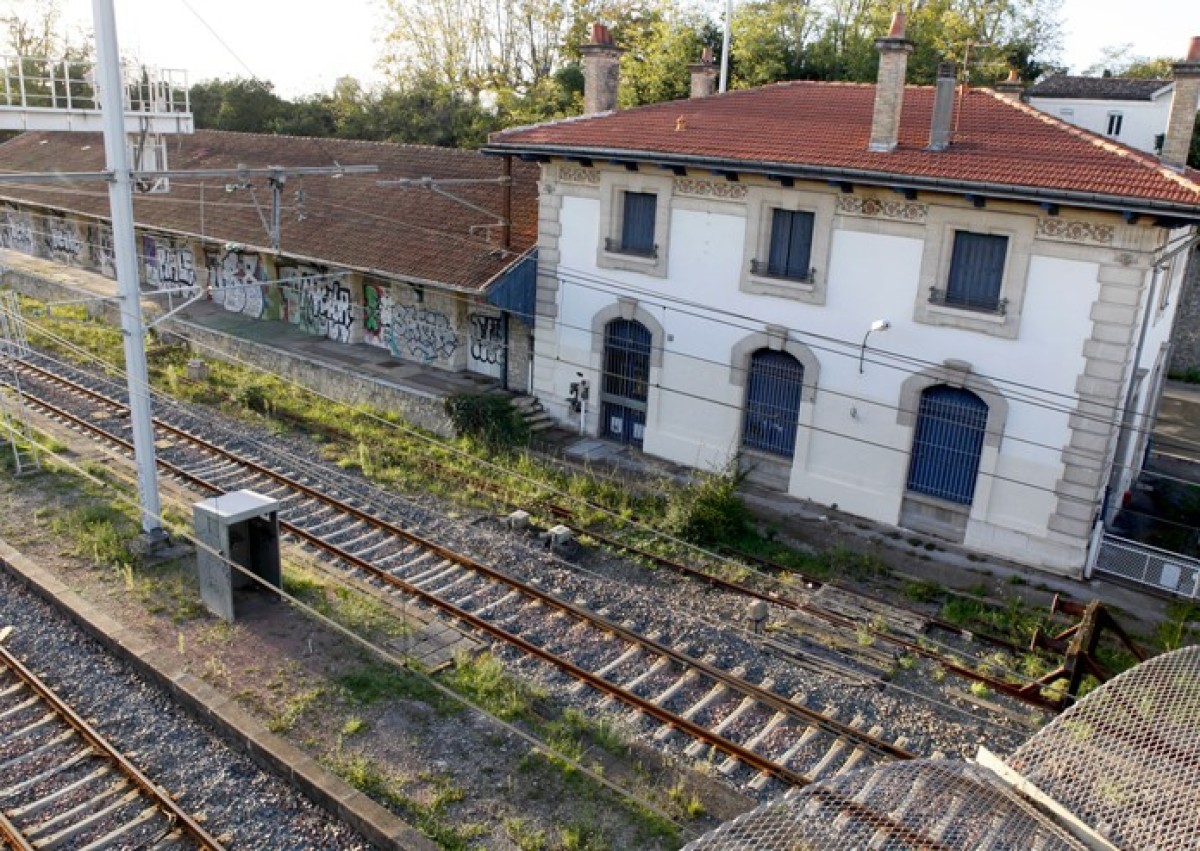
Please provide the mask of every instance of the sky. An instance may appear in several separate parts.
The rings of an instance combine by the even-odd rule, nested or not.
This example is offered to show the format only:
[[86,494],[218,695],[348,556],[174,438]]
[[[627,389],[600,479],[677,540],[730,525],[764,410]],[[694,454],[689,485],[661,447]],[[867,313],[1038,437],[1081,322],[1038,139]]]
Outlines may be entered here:
[[[279,95],[289,98],[329,91],[339,77],[350,75],[369,85],[382,81],[375,67],[381,51],[380,37],[385,28],[384,0],[337,0],[331,3],[312,4],[290,0],[113,0],[117,17],[118,40],[123,54],[135,56],[146,65],[185,70],[191,83],[215,77],[256,76],[273,82]],[[1200,3],[1195,0],[1060,0],[1064,37],[1061,61],[1077,74],[1100,60],[1104,48],[1132,43],[1132,54],[1150,57],[1165,55],[1183,59],[1191,36],[1200,36]],[[92,3],[88,0],[61,0],[68,17],[90,28]],[[724,3],[714,2],[718,12]]]

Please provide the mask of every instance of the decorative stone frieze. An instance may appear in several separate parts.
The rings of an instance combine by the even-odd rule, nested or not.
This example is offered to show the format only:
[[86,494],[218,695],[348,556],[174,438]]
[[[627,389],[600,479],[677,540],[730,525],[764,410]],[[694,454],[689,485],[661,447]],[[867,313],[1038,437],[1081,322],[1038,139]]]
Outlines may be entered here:
[[855,195],[839,195],[837,199],[837,210],[839,214],[871,218],[879,218],[918,223],[925,223],[928,212],[928,205],[916,201],[870,198],[866,198]]
[[685,177],[677,177],[674,181],[674,192],[679,195],[717,198],[727,200],[742,200],[748,195],[747,187],[741,184],[720,180],[713,180]]
[[1113,244],[1115,232],[1114,226],[1059,218],[1038,218],[1035,235],[1039,238],[1065,242],[1107,246]]
[[559,182],[592,185],[599,185],[600,179],[600,174],[599,170],[576,165],[560,165],[558,171]]

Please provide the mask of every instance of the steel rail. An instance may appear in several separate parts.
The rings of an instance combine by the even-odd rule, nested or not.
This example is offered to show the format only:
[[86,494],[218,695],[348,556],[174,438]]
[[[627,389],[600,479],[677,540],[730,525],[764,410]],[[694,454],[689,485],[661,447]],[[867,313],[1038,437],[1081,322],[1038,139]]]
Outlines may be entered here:
[[[948,671],[969,680],[981,683],[998,692],[1032,706],[1055,712],[1062,711],[1057,703],[1025,689],[1027,685],[1020,685],[976,671],[918,643],[820,607],[724,578],[634,545],[576,523],[571,509],[543,500],[538,503],[557,520],[579,534],[592,538],[602,545],[649,560],[657,565],[731,593],[756,599],[810,615],[842,629],[856,632],[862,630],[872,637],[942,665]],[[1015,653],[1025,653],[1029,650],[997,636],[973,632],[938,618],[925,618],[934,626],[964,637],[972,637]],[[835,583],[826,582],[801,574],[795,574],[807,582],[847,591]],[[475,482],[474,487],[499,495],[502,487],[484,482]],[[783,568],[767,560],[739,553],[733,554],[775,569]],[[848,591],[863,598],[892,605],[885,600],[857,591]],[[435,465],[444,468],[439,462],[431,461]]]
[[[1057,703],[1027,689],[1027,684],[1018,684],[974,670],[920,644],[819,607],[720,577],[573,523],[574,511],[544,500],[539,503],[558,520],[565,520],[576,533],[591,537],[604,545],[648,559],[661,566],[729,592],[761,600],[810,615],[845,630],[857,633],[861,629],[874,638],[941,665],[948,671],[970,681],[977,682],[1020,702],[1057,713],[1062,709]],[[121,407],[122,403],[56,375],[41,367],[21,360],[21,366],[54,381],[62,382],[103,402]],[[389,525],[348,505],[345,510],[367,523],[406,537],[411,533]],[[296,482],[286,481],[278,474],[263,468],[261,473],[328,503],[331,498]],[[156,426],[187,439],[211,446],[206,441],[155,418]],[[999,638],[980,634],[980,639],[1004,647],[1012,652],[1025,652],[1025,649]],[[774,701],[785,701],[799,711],[825,717],[767,691]],[[962,633],[961,627],[933,619],[928,619],[937,626]],[[627,631],[614,623],[602,628],[618,634]],[[681,664],[688,664],[703,669],[705,662],[679,660]],[[476,484],[494,493],[501,488],[487,483]],[[569,612],[571,605],[560,601],[550,604]],[[221,450],[225,456],[243,465],[250,463]],[[839,588],[836,584],[803,577],[807,581]],[[628,640],[645,645],[649,640],[641,636]],[[603,618],[587,613],[581,616],[594,622]],[[672,655],[678,652],[663,648],[662,655]],[[432,546],[414,538],[409,539],[422,546]],[[856,591],[852,592],[868,599],[876,599]],[[526,593],[545,594],[535,588]],[[479,570],[485,573],[490,569],[480,565]],[[515,580],[508,578],[501,580],[512,584]],[[794,710],[779,709],[792,715]],[[911,754],[894,758],[912,758]],[[826,723],[839,724],[826,718]],[[435,466],[444,466],[433,460]]]
[[[333,507],[358,520],[420,546],[442,558],[500,582],[596,628],[696,670],[769,707],[841,739],[848,740],[883,758],[904,760],[916,758],[911,752],[731,675],[718,668],[573,605],[461,553],[456,552],[254,462],[248,461],[190,432],[155,419],[155,425],[163,431],[201,446],[206,452],[229,459],[251,471]],[[313,535],[282,519],[279,524],[292,534],[421,599],[445,613],[568,672],[575,677],[673,728],[678,728],[765,773],[772,774],[796,786],[808,785],[812,780],[618,686],[514,634],[481,619]],[[50,403],[34,398],[36,404],[131,451],[132,443]],[[220,488],[160,458],[157,463],[169,473],[208,491],[221,492]],[[124,408],[122,403],[37,367],[32,369],[108,405]]]
[[[0,663],[9,669],[97,752],[107,759],[163,811],[172,823],[194,840],[202,848],[211,851],[224,851],[224,847],[171,798],[170,794],[152,781],[20,661],[4,644],[0,641]],[[16,828],[5,820],[4,832]],[[23,842],[17,832],[18,843]],[[29,846],[17,844],[18,848]]]

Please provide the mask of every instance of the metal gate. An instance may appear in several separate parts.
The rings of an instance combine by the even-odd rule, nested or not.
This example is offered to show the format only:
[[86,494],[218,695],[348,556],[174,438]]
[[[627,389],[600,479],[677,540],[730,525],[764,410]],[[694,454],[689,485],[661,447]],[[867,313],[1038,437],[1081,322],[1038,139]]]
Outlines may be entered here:
[[989,409],[984,401],[968,390],[938,384],[925,390],[921,397],[907,486],[909,490],[965,505],[972,503]]
[[1195,600],[1200,599],[1200,560],[1105,533],[1102,537],[1095,566],[1095,572]]
[[605,331],[604,370],[601,396],[602,408],[602,429],[605,436],[641,447],[643,441],[647,402],[652,336],[650,331],[635,320],[616,319],[608,323]]
[[804,367],[792,356],[784,352],[761,348],[752,355],[747,384],[746,406],[743,420],[742,443],[744,447],[791,458],[794,453],[797,424],[803,386]]

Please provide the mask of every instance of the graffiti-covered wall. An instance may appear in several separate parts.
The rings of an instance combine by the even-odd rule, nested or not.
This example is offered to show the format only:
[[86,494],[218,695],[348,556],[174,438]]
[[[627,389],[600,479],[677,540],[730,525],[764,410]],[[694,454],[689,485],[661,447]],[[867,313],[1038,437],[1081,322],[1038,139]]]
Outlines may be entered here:
[[447,369],[461,370],[466,368],[468,349],[465,325],[465,306],[457,295],[397,284],[393,289],[393,306],[389,348],[394,356],[406,360]]
[[260,255],[254,252],[207,249],[204,253],[210,299],[232,313],[240,313],[256,318],[269,318],[267,309],[268,303],[267,293],[269,276]]
[[292,264],[281,258],[278,262],[279,289],[282,295],[283,318],[309,333],[345,343],[361,341],[361,324],[358,320],[361,308],[355,298],[349,273],[330,269],[324,266]]
[[147,286],[163,290],[182,290],[186,293],[191,293],[199,283],[193,248],[187,243],[153,235],[144,234],[141,239],[141,248],[143,272],[142,279]]
[[0,219],[0,246],[32,255],[37,253],[34,232],[34,220],[32,215],[27,211],[16,208],[6,204],[2,210],[2,219]]
[[117,278],[114,243],[112,229],[107,225],[94,223],[89,226],[87,231],[91,254],[90,268],[103,276],[113,279]]
[[54,261],[74,266],[85,266],[87,259],[82,229],[78,221],[59,215],[47,215],[42,219],[43,231],[43,256]]
[[390,350],[392,346],[392,333],[395,304],[392,292],[394,287],[391,283],[368,277],[363,284],[363,307],[362,311],[363,323],[363,343]]

